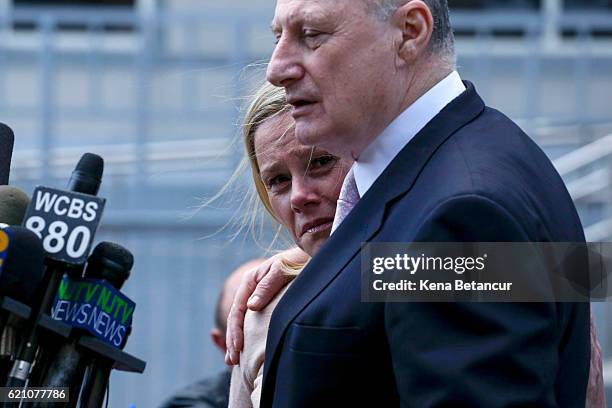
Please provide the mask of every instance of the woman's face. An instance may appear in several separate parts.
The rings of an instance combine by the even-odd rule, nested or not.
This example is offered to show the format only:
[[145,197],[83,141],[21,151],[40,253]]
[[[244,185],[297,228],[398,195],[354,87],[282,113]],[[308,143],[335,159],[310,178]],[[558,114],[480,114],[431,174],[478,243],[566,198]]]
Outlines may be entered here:
[[351,164],[320,149],[302,146],[296,139],[292,128],[287,131],[293,124],[293,120],[289,114],[281,114],[262,123],[254,134],[254,146],[261,179],[266,189],[271,206],[277,217],[289,232],[296,244],[312,257],[323,244],[330,234],[337,201],[343,180]]

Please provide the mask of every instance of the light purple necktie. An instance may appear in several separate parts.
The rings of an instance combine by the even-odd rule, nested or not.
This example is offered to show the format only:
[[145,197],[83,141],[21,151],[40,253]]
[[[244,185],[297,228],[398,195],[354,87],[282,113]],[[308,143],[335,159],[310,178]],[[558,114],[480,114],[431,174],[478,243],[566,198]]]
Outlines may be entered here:
[[346,217],[357,203],[360,198],[353,172],[352,168],[346,176],[343,183],[338,200],[334,219],[331,232],[333,233]]

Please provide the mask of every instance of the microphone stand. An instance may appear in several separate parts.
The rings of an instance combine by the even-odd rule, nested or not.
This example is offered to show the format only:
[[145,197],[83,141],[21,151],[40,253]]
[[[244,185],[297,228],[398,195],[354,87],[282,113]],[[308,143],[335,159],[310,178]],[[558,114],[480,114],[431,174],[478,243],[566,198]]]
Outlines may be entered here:
[[95,358],[89,369],[88,375],[81,395],[81,403],[80,408],[102,408],[105,397],[111,371],[111,367],[109,363],[98,358]]

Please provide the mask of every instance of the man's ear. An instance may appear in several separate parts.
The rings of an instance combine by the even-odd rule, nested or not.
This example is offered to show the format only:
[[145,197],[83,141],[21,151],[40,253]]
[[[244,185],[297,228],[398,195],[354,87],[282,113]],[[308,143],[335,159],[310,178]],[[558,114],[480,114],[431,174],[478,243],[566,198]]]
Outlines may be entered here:
[[226,349],[225,335],[217,328],[213,328],[210,333],[211,338],[216,347],[224,354],[226,353],[227,347]]
[[430,9],[422,0],[412,0],[401,6],[397,9],[392,18],[394,25],[400,29],[402,34],[402,39],[399,45],[398,54],[401,59],[406,62],[411,63],[428,51],[434,27],[433,17]]

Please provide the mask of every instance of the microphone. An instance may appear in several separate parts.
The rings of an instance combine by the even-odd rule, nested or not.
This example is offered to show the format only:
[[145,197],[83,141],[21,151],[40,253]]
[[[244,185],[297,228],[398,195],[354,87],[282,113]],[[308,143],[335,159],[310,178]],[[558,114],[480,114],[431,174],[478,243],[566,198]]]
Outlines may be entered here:
[[[101,157],[88,152],[82,156],[73,172],[68,185],[69,191],[54,189],[40,186],[35,189],[24,218],[24,226],[35,233],[41,239],[46,255],[47,267],[42,281],[40,299],[34,307],[33,314],[26,335],[7,381],[8,387],[23,387],[28,379],[39,345],[37,325],[43,315],[49,312],[64,273],[76,275],[80,274],[84,265],[103,211],[105,200],[90,194],[99,192],[104,163]],[[46,364],[41,361],[40,368],[35,371],[34,378],[43,377]],[[44,349],[41,349],[42,360],[46,359]]]
[[24,218],[24,225],[29,229],[35,232],[43,241],[43,247],[47,251],[49,260],[71,265],[82,265],[86,262],[91,243],[101,217],[105,200],[95,196],[99,190],[104,167],[104,163],[101,157],[91,153],[86,153],[81,158],[71,176],[68,186],[68,191],[39,186],[35,189]]
[[130,251],[118,244],[109,242],[102,242],[97,245],[88,261],[88,266],[83,277],[92,279],[103,280],[112,285],[115,289],[120,290],[125,282],[129,278],[134,262],[134,258]]
[[19,225],[21,224],[30,200],[28,196],[24,192],[17,188],[5,185],[0,185],[0,223],[8,225]]
[[[16,188],[0,184],[0,228],[4,225],[20,225],[29,202],[27,194]],[[5,313],[0,316],[0,377],[3,384],[6,380],[11,362],[16,353],[19,335],[16,325],[17,322]],[[4,240],[4,245],[0,243],[0,253],[4,253],[4,256],[0,256],[0,262],[9,262],[3,280],[11,280],[16,271],[23,270],[26,275],[24,279],[35,287],[40,282],[42,275],[35,278],[27,275],[27,271],[33,270],[26,265],[22,265],[18,262],[27,262],[28,257],[21,258],[16,254],[22,251],[18,248],[23,245],[28,248],[27,238],[20,237],[24,232],[17,232],[12,245],[15,246],[11,252],[9,261],[4,258],[8,255],[9,236],[8,231],[0,232]],[[41,249],[32,251],[31,261],[36,263],[43,246],[39,242],[31,245]],[[8,283],[0,283],[0,288],[6,288]],[[12,297],[20,298],[19,292]],[[42,265],[39,270],[42,274]]]
[[[100,248],[98,252],[94,251],[92,257],[94,261],[94,267],[86,269],[86,277],[105,280],[119,290],[127,279],[133,266],[133,255],[126,249],[116,244],[107,243],[102,249],[99,245],[96,249]],[[82,401],[85,401],[82,407],[89,408],[101,408],[103,403],[112,367],[108,361],[95,357],[89,368],[88,375],[81,396]],[[124,348],[127,340],[127,334],[120,347]]]
[[[44,267],[44,252],[40,241],[33,232],[19,226],[0,228],[0,298],[8,297],[26,304],[30,305],[37,288],[42,279]],[[18,342],[17,319],[13,319],[9,312],[2,310],[0,314],[0,330],[2,337],[0,344],[0,377],[4,383],[6,381],[11,364],[11,360],[15,357]]]
[[[102,242],[97,245],[89,259],[84,278],[104,281],[112,285],[118,291],[130,274],[133,264],[133,256],[129,251],[120,245],[108,242]],[[77,397],[80,388],[86,367],[91,360],[76,347],[77,337],[69,343],[63,345],[57,353],[42,383],[43,387],[69,387],[71,396]],[[107,372],[106,365],[96,363],[98,359],[94,357],[90,373],[95,373],[96,379],[87,389],[96,396],[100,381],[104,383],[102,388],[106,387],[103,374]],[[85,308],[81,307],[80,311],[85,313]],[[125,344],[125,336],[120,343]],[[75,397],[70,404],[76,403]],[[94,286],[92,292],[98,292]],[[56,308],[62,308],[56,303]],[[78,305],[74,302],[72,307]],[[110,367],[108,367],[108,373],[110,373]]]
[[23,303],[30,304],[37,289],[38,283],[42,280],[45,254],[40,241],[34,233],[23,227],[19,226],[0,227],[0,253],[5,253],[5,259],[0,258],[0,295],[10,297]]
[[14,142],[14,135],[12,130],[6,125],[0,122],[0,185],[4,185],[8,184],[10,171],[10,167],[13,148]]
[[97,195],[100,187],[104,168],[104,162],[101,156],[91,153],[85,153],[81,158],[71,176],[68,185],[68,189],[71,191],[92,195]]

